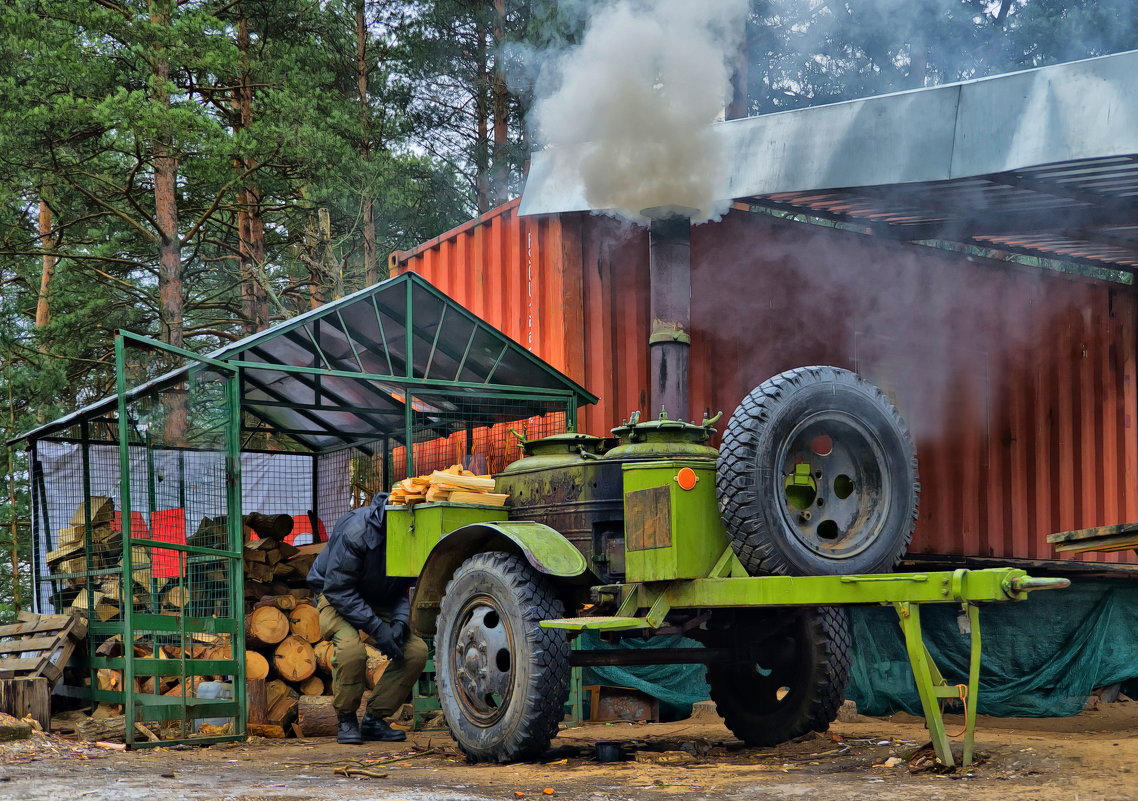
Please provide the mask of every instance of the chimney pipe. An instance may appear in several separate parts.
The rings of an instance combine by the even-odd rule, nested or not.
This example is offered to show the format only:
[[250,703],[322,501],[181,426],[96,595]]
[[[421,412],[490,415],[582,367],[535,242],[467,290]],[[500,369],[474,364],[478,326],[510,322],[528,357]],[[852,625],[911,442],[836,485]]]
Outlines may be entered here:
[[689,400],[690,305],[691,293],[690,254],[691,210],[673,207],[644,210],[645,216],[649,217],[650,301],[651,327],[649,341],[651,371],[650,412],[653,417],[663,409],[671,419],[690,419]]

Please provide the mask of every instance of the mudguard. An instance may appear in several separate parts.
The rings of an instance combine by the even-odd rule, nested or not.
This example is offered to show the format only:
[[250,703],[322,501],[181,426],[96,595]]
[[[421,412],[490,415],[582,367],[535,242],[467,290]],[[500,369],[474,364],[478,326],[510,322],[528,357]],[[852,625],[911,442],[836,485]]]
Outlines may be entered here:
[[530,521],[505,521],[468,525],[451,532],[439,540],[427,558],[417,582],[412,607],[412,627],[425,637],[433,635],[440,601],[452,574],[466,559],[476,553],[490,551],[504,551],[521,555],[538,571],[562,579],[571,581],[588,576],[586,583],[593,583],[585,556],[559,532],[545,525]]

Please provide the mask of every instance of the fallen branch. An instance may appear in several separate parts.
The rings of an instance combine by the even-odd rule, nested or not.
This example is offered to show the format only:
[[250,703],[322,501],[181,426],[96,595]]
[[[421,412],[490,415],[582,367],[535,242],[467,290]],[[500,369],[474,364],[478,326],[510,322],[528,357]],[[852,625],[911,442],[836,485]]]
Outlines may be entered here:
[[377,773],[362,768],[348,767],[340,767],[333,770],[334,775],[341,775],[346,777],[357,776],[361,776],[379,779],[383,779],[388,777],[388,773]]

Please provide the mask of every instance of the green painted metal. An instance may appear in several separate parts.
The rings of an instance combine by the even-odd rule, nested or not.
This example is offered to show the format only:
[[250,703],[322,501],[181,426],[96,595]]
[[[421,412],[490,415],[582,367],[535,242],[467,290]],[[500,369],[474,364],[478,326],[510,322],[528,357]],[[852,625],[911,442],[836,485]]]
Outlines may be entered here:
[[411,506],[387,506],[386,511],[386,562],[388,574],[392,576],[418,577],[436,545],[449,533],[470,525],[506,521],[508,514],[505,508],[484,505],[449,503],[422,503]]
[[[615,615],[545,620],[541,626],[569,631],[651,631],[660,627],[671,609],[694,608],[877,605],[891,605],[897,611],[931,739],[939,759],[949,767],[955,763],[940,707],[941,699],[965,700],[964,765],[972,764],[981,655],[979,603],[1023,601],[1031,591],[1069,587],[1068,579],[1041,579],[1028,576],[1024,570],[1009,568],[925,573],[803,577],[772,576],[750,577],[734,572],[742,567],[727,549],[708,572],[713,578],[594,587],[598,595],[622,598]],[[923,643],[919,608],[921,603],[961,603],[969,621],[971,647],[967,685],[948,685]]]
[[[627,578],[631,582],[698,578],[707,576],[730,543],[720,520],[715,494],[715,464],[704,460],[671,459],[656,461],[627,463],[623,465],[623,476],[626,541],[625,560]],[[683,490],[676,481],[679,471],[686,468],[695,472],[698,481],[692,490]]]
[[556,530],[538,523],[526,521],[503,521],[470,525],[448,533],[432,550],[420,572],[412,605],[413,627],[424,635],[433,635],[441,597],[452,574],[469,556],[488,551],[504,551],[520,554],[539,572],[566,580],[579,580],[587,574],[587,563],[584,556]]
[[[127,332],[119,332],[115,340],[116,370],[116,394],[120,475],[119,503],[122,532],[122,577],[123,597],[132,597],[133,548],[157,548],[226,561],[229,617],[202,618],[185,615],[152,614],[135,611],[133,602],[123,604],[121,623],[91,624],[90,634],[118,634],[125,643],[134,642],[137,633],[178,635],[181,657],[174,659],[139,658],[129,651],[123,658],[92,657],[92,669],[112,665],[123,671],[123,692],[93,690],[92,699],[121,703],[127,721],[180,721],[182,738],[162,740],[162,744],[224,742],[243,738],[246,726],[245,659],[242,623],[243,597],[240,460],[241,409],[238,370],[229,364]],[[131,485],[129,403],[145,395],[127,391],[125,370],[127,342],[189,358],[195,366],[181,376],[191,379],[207,367],[222,376],[226,416],[218,431],[223,436],[226,472],[227,541],[223,550],[133,537]],[[229,634],[233,659],[207,660],[186,658],[185,645],[193,633]],[[199,699],[190,694],[188,677],[206,674],[231,675],[233,700]],[[179,675],[182,695],[168,696],[136,692],[135,677]],[[228,716],[234,720],[233,734],[216,737],[190,737],[194,717]],[[151,742],[138,739],[133,725],[125,728],[125,742],[129,748],[147,747]],[[149,392],[158,392],[163,383],[150,385]],[[149,434],[140,447],[150,450]],[[151,498],[147,508],[153,513],[155,504]]]

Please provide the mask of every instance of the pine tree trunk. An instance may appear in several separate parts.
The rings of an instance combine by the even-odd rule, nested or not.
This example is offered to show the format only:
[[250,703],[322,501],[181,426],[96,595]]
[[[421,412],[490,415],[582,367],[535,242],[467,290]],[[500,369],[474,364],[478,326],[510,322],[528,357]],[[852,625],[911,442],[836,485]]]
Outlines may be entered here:
[[[41,189],[41,198],[39,206],[38,231],[41,250],[43,250],[41,280],[37,301],[35,324],[37,330],[44,328],[50,321],[51,317],[49,299],[55,269],[58,259],[54,252],[55,248],[55,239],[53,235],[53,212],[48,199],[49,189],[45,187]],[[39,346],[41,352],[46,352],[46,344],[40,339]]]
[[[168,133],[164,132],[155,136],[153,147],[155,208],[159,240],[159,291],[162,340],[176,347],[184,347],[184,315],[180,241],[178,226],[177,181],[177,160],[173,152]],[[164,111],[170,108],[169,86],[169,62],[163,44],[154,44],[152,52],[153,103]],[[171,0],[149,0],[150,20],[156,26],[169,27],[171,22]]]
[[489,206],[495,207],[507,201],[509,194],[508,133],[509,95],[506,79],[503,52],[505,46],[506,26],[506,0],[494,0],[494,19],[493,38],[495,46],[495,62],[491,88],[491,101],[493,121],[493,169],[489,185]]
[[[246,178],[245,185],[237,194],[240,274],[242,283],[242,304],[248,333],[254,333],[268,327],[269,320],[267,294],[260,277],[260,271],[265,260],[264,226],[261,208],[261,194],[253,181]],[[253,122],[252,101],[253,97],[249,64],[250,37],[249,22],[242,9],[238,21],[237,44],[240,55],[241,70],[233,100],[233,124],[236,129],[248,129]],[[257,166],[251,158],[235,159],[234,166],[238,173],[249,176]]]
[[490,149],[489,134],[489,75],[487,45],[487,31],[480,21],[476,26],[475,35],[476,39],[475,116],[475,147],[474,151],[476,200],[478,212],[483,214],[491,208],[489,184],[489,153]]
[[[368,42],[366,19],[366,0],[359,0],[356,7],[357,67],[357,88],[360,107],[361,125],[360,155],[365,164],[371,162],[371,127],[369,98],[367,46]],[[367,172],[363,190],[361,207],[363,231],[363,270],[366,284],[370,286],[379,281],[379,272],[377,260],[377,245],[374,200],[370,184],[370,172]]]

